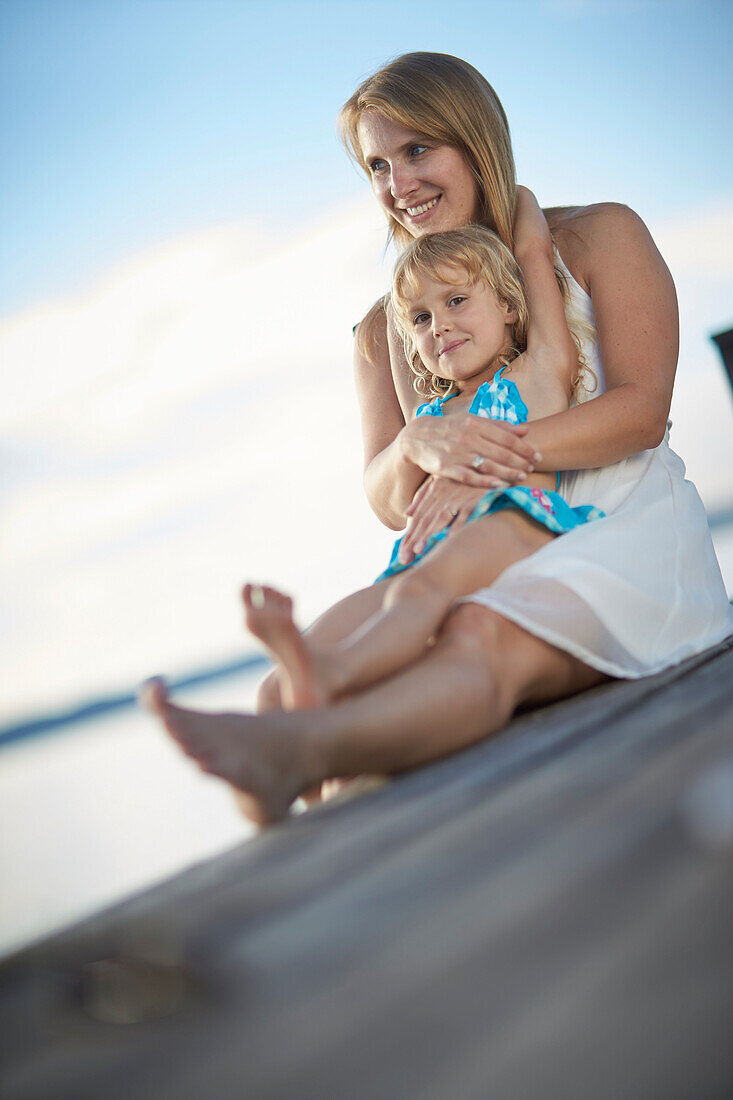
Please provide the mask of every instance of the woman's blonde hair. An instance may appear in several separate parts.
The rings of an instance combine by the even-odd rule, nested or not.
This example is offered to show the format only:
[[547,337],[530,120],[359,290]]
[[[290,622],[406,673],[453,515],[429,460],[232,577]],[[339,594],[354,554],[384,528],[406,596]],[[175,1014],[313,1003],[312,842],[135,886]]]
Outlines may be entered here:
[[[478,201],[476,220],[494,230],[509,248],[513,247],[512,225],[516,200],[516,177],[509,127],[504,110],[493,88],[477,70],[459,58],[439,53],[417,52],[400,56],[363,81],[341,110],[339,120],[341,135],[349,154],[368,173],[359,137],[358,126],[363,112],[370,109],[398,124],[416,131],[425,138],[455,147],[462,153],[474,177]],[[390,216],[390,237],[402,248],[412,239],[408,231]]]
[[427,276],[447,285],[460,285],[465,282],[475,285],[482,282],[513,310],[517,312],[517,320],[513,326],[512,343],[500,357],[500,365],[507,365],[526,349],[528,309],[521,271],[512,253],[494,232],[482,226],[472,224],[463,228],[416,238],[400,255],[393,272],[391,298],[394,318],[403,337],[406,357],[416,377],[414,385],[418,393],[429,396],[440,396],[450,392],[454,384],[451,380],[435,375],[422,363],[413,340],[411,318],[411,306],[418,294],[422,279]]

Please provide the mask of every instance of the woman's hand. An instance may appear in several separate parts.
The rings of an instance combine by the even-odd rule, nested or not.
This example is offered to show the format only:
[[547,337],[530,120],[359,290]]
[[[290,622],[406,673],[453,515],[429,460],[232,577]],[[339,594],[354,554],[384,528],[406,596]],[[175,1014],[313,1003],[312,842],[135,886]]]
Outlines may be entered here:
[[515,425],[466,413],[445,417],[419,416],[406,425],[401,434],[400,443],[405,457],[428,474],[484,490],[497,487],[501,483],[512,484],[525,479],[542,456],[521,438],[527,433],[527,424]]
[[407,511],[409,519],[408,527],[400,545],[399,560],[407,565],[417,554],[421,553],[430,537],[450,524],[452,533],[464,526],[473,510],[486,491],[483,487],[479,488],[471,487],[446,478],[430,476],[419,489]]

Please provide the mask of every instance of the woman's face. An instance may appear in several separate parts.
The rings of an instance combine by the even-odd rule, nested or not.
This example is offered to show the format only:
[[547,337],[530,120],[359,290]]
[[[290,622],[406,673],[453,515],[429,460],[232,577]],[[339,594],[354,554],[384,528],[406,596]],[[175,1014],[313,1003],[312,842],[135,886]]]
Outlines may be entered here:
[[437,143],[384,117],[373,110],[365,110],[359,122],[359,138],[374,192],[381,206],[414,237],[458,228],[472,221],[477,214],[478,200],[474,178],[462,154],[453,146]]

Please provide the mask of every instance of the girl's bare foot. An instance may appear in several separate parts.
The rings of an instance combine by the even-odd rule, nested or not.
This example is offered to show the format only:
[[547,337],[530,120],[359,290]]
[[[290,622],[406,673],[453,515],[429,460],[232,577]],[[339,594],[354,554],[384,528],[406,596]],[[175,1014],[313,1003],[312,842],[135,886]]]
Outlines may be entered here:
[[308,644],[294,622],[292,614],[292,598],[271,588],[246,584],[242,591],[246,625],[251,633],[261,641],[277,662],[284,709],[308,709],[326,704],[329,698],[324,663]]
[[321,779],[321,775],[309,774],[302,742],[282,726],[283,715],[276,713],[261,717],[233,714],[209,714],[181,708],[169,702],[166,687],[161,679],[153,679],[144,684],[140,693],[141,702],[158,718],[187,755],[195,759],[204,771],[226,780],[240,791],[239,805],[251,820],[260,826],[284,819],[291,804],[306,787]]
[[[246,625],[252,634],[262,642],[277,661],[282,703],[285,710],[308,709],[323,705],[331,699],[328,687],[327,658],[313,650],[295,624],[292,615],[293,602],[290,597],[269,587],[246,584],[242,591]],[[308,806],[331,798],[349,783],[349,779],[330,779],[314,788],[302,792],[301,797]],[[249,817],[247,808],[239,792],[234,792],[237,803]]]

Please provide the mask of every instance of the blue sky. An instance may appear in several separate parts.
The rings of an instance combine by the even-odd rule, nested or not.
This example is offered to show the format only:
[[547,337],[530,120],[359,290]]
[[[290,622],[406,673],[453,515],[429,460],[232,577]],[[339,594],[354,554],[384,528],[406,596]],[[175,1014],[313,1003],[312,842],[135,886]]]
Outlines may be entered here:
[[493,2],[314,2],[226,0],[0,0],[0,186],[3,196],[0,225],[6,259],[0,275],[0,316],[7,316],[37,300],[82,287],[116,260],[163,238],[233,218],[262,222],[281,233],[364,188],[334,137],[334,115],[359,80],[391,56],[413,48],[457,53],[476,65],[493,82],[506,106],[515,142],[520,176],[547,203],[616,199],[630,203],[649,219],[675,215],[728,195],[733,187],[733,162],[728,134],[733,88],[729,53],[733,32],[733,4],[699,0]]

